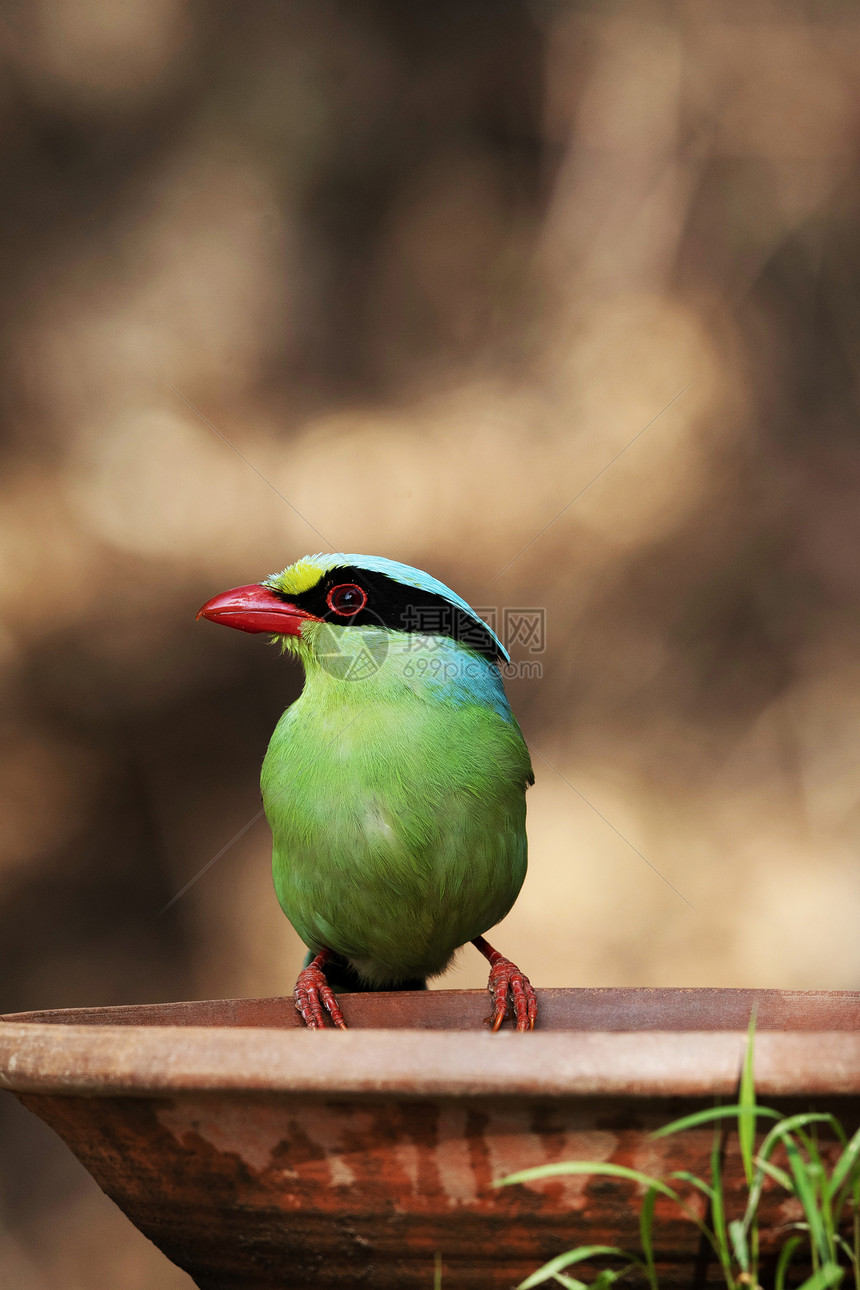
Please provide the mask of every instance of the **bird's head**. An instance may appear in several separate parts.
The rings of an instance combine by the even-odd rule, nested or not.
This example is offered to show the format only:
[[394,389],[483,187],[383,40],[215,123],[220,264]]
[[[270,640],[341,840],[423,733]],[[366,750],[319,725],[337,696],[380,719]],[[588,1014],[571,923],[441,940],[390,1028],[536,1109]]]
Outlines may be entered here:
[[493,664],[507,661],[509,656],[498,638],[469,605],[445,585],[420,570],[384,558],[350,554],[320,554],[305,557],[259,583],[232,589],[206,602],[197,615],[249,633],[269,633],[280,640],[284,648],[299,655],[306,665],[320,664],[331,674],[347,679],[360,679],[375,672],[392,649],[399,653],[422,640],[439,641],[484,657]]

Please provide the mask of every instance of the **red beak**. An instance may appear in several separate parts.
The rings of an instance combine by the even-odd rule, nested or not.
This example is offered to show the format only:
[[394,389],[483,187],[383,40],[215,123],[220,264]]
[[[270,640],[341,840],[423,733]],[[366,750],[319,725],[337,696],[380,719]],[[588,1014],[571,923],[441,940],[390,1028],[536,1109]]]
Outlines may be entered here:
[[322,621],[293,604],[283,601],[268,588],[259,584],[251,584],[230,590],[212,598],[202,606],[197,616],[250,633],[274,633],[300,636],[302,621]]

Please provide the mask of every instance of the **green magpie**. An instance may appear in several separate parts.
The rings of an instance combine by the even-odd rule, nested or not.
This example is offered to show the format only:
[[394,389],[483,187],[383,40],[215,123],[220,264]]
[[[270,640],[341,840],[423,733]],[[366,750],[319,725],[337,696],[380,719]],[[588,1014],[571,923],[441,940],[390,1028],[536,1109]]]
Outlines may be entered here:
[[319,554],[304,557],[261,583],[235,588],[209,600],[197,615],[248,633],[270,633],[305,669],[305,687],[277,724],[263,763],[261,783],[265,812],[273,834],[273,880],[281,908],[311,952],[295,986],[295,1005],[309,1029],[324,1028],[324,1008],[338,1028],[346,1028],[334,991],[417,989],[446,969],[457,949],[469,941],[489,960],[494,1032],[502,1025],[511,998],[517,1031],[534,1029],[537,997],[527,977],[482,937],[513,907],[527,870],[526,791],[534,779],[528,751],[505,694],[499,665],[510,658],[500,640],[469,605],[445,585],[419,570],[388,559],[354,554]]

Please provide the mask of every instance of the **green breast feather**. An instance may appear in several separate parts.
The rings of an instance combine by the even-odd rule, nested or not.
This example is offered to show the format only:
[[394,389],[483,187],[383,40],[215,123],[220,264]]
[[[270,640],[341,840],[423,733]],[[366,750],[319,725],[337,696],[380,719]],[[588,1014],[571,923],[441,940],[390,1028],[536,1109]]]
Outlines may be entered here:
[[[274,836],[273,873],[279,903],[305,943],[314,950],[326,947],[350,960],[365,980],[378,985],[441,973],[457,948],[492,927],[510,910],[526,875],[525,790],[531,771],[528,754],[516,724],[489,708],[470,704],[426,703],[413,694],[372,696],[372,686],[340,686],[337,701],[330,705],[310,687],[283,716],[274,733],[262,769],[264,807]],[[355,694],[356,703],[343,704],[344,690]]]

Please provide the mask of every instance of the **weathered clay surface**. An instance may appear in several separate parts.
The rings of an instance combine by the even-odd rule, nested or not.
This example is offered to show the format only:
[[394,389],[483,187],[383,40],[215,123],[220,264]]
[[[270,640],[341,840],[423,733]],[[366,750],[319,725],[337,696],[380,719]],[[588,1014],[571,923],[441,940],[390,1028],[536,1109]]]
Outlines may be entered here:
[[[541,989],[537,1030],[619,1032],[644,1031],[746,1031],[754,1007],[759,1031],[856,1031],[860,1026],[860,992],[689,988],[620,988]],[[291,996],[271,998],[212,1000],[21,1013],[5,1019],[93,1025],[214,1026],[303,1029]],[[491,1008],[486,990],[434,990],[429,992],[340,995],[345,1017],[351,1026],[363,1029],[481,1030]]]
[[[498,1190],[491,1184],[516,1169],[567,1159],[609,1160],[663,1176],[680,1167],[707,1176],[712,1129],[654,1141],[649,1133],[670,1118],[712,1103],[715,1091],[732,1095],[752,997],[746,992],[542,991],[544,1035],[444,1034],[444,1017],[487,1013],[484,992],[345,998],[353,1031],[318,1035],[294,1029],[288,1002],[275,1000],[217,1002],[17,1017],[0,1024],[0,1080],[57,1131],[126,1214],[205,1290],[277,1290],[361,1286],[384,1290],[432,1287],[435,1252],[441,1252],[444,1290],[508,1290],[544,1260],[579,1242],[638,1247],[637,1195],[629,1184],[606,1178],[563,1178]],[[789,1109],[808,1106],[804,1082],[814,1082],[816,1108],[834,1109],[850,1129],[860,1122],[860,995],[804,995],[759,993],[758,1079]],[[694,1228],[661,1200],[658,1204],[658,1256],[670,1284],[719,1284],[716,1267],[707,1267]],[[773,1247],[792,1218],[780,1192],[767,1195],[768,1240]],[[728,1209],[736,1211],[743,1178],[731,1146],[727,1154]],[[372,1029],[391,1014],[393,1003],[401,1030]]]

